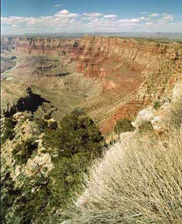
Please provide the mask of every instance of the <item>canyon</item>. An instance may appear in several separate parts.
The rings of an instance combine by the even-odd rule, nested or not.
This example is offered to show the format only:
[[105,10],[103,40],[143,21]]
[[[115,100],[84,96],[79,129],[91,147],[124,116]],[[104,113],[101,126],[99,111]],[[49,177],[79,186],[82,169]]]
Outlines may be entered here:
[[[172,220],[181,220],[181,179],[182,125],[182,43],[156,40],[108,37],[85,36],[81,38],[3,37],[1,47],[2,64],[1,77],[1,160],[2,164],[1,177],[2,198],[3,208],[2,217],[3,223],[95,223],[128,223],[178,223]],[[140,211],[150,211],[140,217]],[[128,213],[132,219],[127,220]]]
[[[7,68],[2,73],[2,111],[7,111],[8,108],[16,108],[16,104],[21,97],[26,94],[26,90],[29,86],[32,91],[48,101],[46,104],[46,110],[50,112],[52,107],[56,109],[52,111],[52,116],[57,119],[76,108],[83,108],[93,120],[99,125],[101,131],[104,135],[111,133],[118,120],[125,118],[134,119],[139,111],[144,108],[157,102],[164,103],[172,96],[173,89],[177,84],[182,82],[182,44],[175,42],[162,42],[154,40],[138,40],[130,38],[86,36],[81,38],[41,38],[37,37],[33,38],[19,37],[2,37],[2,56],[8,59],[15,57],[16,65]],[[44,113],[44,109],[38,109],[38,115]]]

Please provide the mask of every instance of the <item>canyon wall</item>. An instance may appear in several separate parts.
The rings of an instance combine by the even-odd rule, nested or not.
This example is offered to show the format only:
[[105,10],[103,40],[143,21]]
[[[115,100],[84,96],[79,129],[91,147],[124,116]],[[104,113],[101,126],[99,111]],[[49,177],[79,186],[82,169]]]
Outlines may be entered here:
[[59,38],[24,38],[18,37],[7,41],[14,43],[19,54],[46,55],[54,55],[65,56],[77,62],[77,71],[82,72],[87,76],[102,79],[106,77],[111,77],[120,73],[123,75],[123,66],[132,72],[139,72],[142,76],[142,87],[146,97],[147,93],[151,94],[153,85],[158,85],[160,94],[161,95],[163,88],[162,84],[164,80],[160,83],[161,79],[167,79],[166,75],[169,76],[181,73],[182,69],[182,45],[178,43],[163,43],[152,41],[139,41],[132,39],[126,39],[111,37],[102,37],[86,36],[82,39],[68,38],[63,39]]
[[[178,43],[165,43],[154,41],[140,41],[133,39],[125,39],[114,37],[102,37],[86,36],[80,39],[76,38],[19,38],[3,39],[4,42],[8,42],[15,46],[17,53],[19,57],[27,55],[45,55],[60,56],[62,60],[66,59],[71,63],[76,63],[75,72],[81,72],[87,77],[97,79],[102,82],[103,90],[101,96],[87,103],[83,104],[99,123],[102,131],[106,133],[115,126],[116,121],[124,117],[133,117],[141,108],[158,100],[163,100],[171,95],[172,90],[176,82],[182,82],[182,45]],[[105,113],[109,116],[99,117],[101,113]]]

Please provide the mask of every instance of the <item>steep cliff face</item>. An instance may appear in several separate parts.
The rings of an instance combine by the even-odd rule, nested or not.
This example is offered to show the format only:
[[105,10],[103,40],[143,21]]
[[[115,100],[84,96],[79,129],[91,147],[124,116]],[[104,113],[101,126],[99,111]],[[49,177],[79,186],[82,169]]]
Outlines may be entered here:
[[[122,76],[123,76],[124,71],[123,67],[127,68],[130,73],[133,71],[134,75],[138,72],[142,75],[142,88],[146,87],[145,93],[152,93],[153,89],[153,85],[160,86],[161,93],[163,86],[160,85],[171,76],[175,74],[179,75],[182,71],[182,45],[177,43],[169,43],[147,42],[138,41],[130,39],[112,38],[90,37],[88,36],[81,41],[79,46],[83,49],[83,53],[79,59],[78,57],[78,69],[86,74],[86,75],[91,76],[100,77],[100,78],[109,76],[112,77],[116,72]],[[156,84],[155,81],[159,81]],[[129,75],[126,77],[129,78]]]
[[21,59],[22,56],[44,56],[46,55],[59,57],[61,62],[69,66],[74,63],[71,71],[83,73],[88,78],[92,78],[102,83],[102,91],[100,95],[95,98],[81,104],[100,125],[102,131],[106,133],[112,129],[117,121],[123,117],[133,117],[140,109],[153,102],[158,100],[162,100],[167,96],[169,97],[176,82],[181,82],[182,72],[182,45],[178,43],[164,43],[153,41],[139,41],[132,39],[125,39],[119,38],[86,36],[80,39],[69,38],[71,39],[45,38],[19,38],[8,40],[11,44],[15,44],[17,53]]
[[[81,42],[84,54],[78,64],[78,68],[88,76],[94,76],[103,79],[109,77],[115,85],[115,90],[118,89],[121,91],[124,89],[123,78],[126,73],[125,79],[131,83],[127,83],[127,87],[131,86],[134,94],[129,101],[115,110],[113,114],[101,124],[102,131],[104,132],[114,126],[116,121],[123,117],[129,116],[131,117],[135,115],[138,110],[155,101],[161,101],[166,97],[170,97],[175,84],[182,81],[182,45],[176,43],[168,44],[170,43],[147,42],[141,42],[133,40],[126,40],[118,38],[87,37]],[[120,74],[120,80],[115,81],[113,77]],[[131,89],[129,93],[132,93]]]

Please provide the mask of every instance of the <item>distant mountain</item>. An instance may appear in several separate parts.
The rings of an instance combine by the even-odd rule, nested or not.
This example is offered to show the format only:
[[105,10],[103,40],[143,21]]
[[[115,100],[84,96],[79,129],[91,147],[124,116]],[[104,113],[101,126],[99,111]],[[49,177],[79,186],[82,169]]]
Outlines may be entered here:
[[179,33],[175,32],[157,32],[153,33],[139,32],[87,32],[83,33],[44,33],[40,34],[32,33],[27,33],[20,35],[3,35],[6,36],[13,37],[17,36],[36,37],[58,37],[56,38],[63,37],[81,37],[85,35],[89,35],[102,36],[112,36],[127,37],[152,38],[161,38],[178,39],[182,39],[182,32]]

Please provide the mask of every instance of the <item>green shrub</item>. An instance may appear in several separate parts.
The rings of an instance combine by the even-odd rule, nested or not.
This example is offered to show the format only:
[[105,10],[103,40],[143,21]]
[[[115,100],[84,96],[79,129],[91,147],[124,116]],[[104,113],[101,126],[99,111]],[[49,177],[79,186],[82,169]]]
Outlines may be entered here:
[[160,108],[161,104],[161,102],[159,101],[155,101],[153,104],[153,108],[157,110],[158,109]]
[[[53,215],[52,212],[55,211],[53,200],[54,194],[53,196],[48,186],[51,179],[45,177],[40,173],[36,176],[30,177],[28,178],[22,175],[19,176],[17,180],[21,182],[21,187],[15,187],[15,183],[11,178],[9,173],[3,176],[1,183],[2,201],[1,219],[3,224],[9,223],[12,224],[14,223],[19,224],[42,223],[40,224],[48,223],[49,216]],[[56,198],[59,200],[59,197]]]
[[78,43],[75,41],[73,45],[74,48],[77,48],[78,47]]
[[[29,177],[27,177],[21,174],[16,178],[16,183],[10,179],[11,185],[9,189],[4,183],[3,189],[6,190],[4,198],[5,197],[3,217],[3,223],[13,223],[16,219],[16,224],[27,224],[34,223],[38,224],[53,223],[59,223],[58,219],[61,212],[67,208],[67,206],[75,192],[80,190],[79,187],[83,180],[83,173],[87,173],[88,167],[92,163],[93,159],[101,156],[104,144],[105,146],[104,139],[92,120],[86,116],[81,110],[75,110],[74,112],[64,117],[60,123],[60,127],[57,126],[55,129],[48,128],[47,121],[40,119],[35,119],[38,126],[45,134],[43,141],[46,153],[50,153],[54,168],[45,177],[41,170],[36,174]],[[31,138],[16,147],[13,151],[13,155],[18,165],[25,164],[32,155],[36,149],[37,145],[34,138]],[[51,150],[47,151],[49,147]]]
[[37,118],[35,119],[37,126],[38,124],[38,130],[41,132],[43,132],[48,129],[48,122],[45,120],[43,119]]
[[[14,188],[14,184],[15,184],[10,175],[10,171],[7,170],[6,172],[1,172],[1,180],[0,184],[1,190],[1,223],[8,223],[7,220],[7,216],[12,207],[14,202],[19,195],[21,195],[21,192],[18,190]],[[14,222],[9,222],[12,223]]]
[[[102,153],[105,142],[103,137],[98,129],[92,120],[85,115],[82,111],[76,110],[70,114],[64,117],[61,122],[61,128],[56,128],[58,129],[52,131],[48,130],[45,135],[44,140],[45,147],[56,148],[58,151],[58,156],[53,158],[55,169],[52,170],[50,174],[54,180],[53,185],[49,188],[54,190],[55,199],[55,203],[61,205],[65,207],[70,197],[77,188],[78,191],[78,186],[82,181],[82,177],[83,173],[86,173],[89,166],[95,158],[100,157]],[[59,198],[59,200],[56,199]]]
[[56,148],[58,148],[59,154],[59,156],[65,156],[69,157],[75,154],[75,153],[84,152],[89,152],[90,156],[90,158],[96,156],[101,155],[102,149],[104,145],[104,139],[100,132],[92,120],[85,115],[81,112],[77,110],[75,111],[74,111],[70,114],[64,117],[61,122],[61,128],[57,128],[54,132],[54,130],[48,130],[48,131],[45,136],[44,141],[45,146]]
[[37,147],[38,143],[35,142],[35,138],[31,138],[29,139],[28,139],[21,144],[19,144],[13,149],[12,153],[17,163],[21,165],[26,163],[27,161],[32,155],[35,149],[37,149]]
[[6,140],[8,139],[12,140],[14,137],[14,130],[15,122],[14,122],[12,117],[7,117],[9,118],[5,118],[4,126],[3,135],[1,139],[2,143],[1,141],[2,144],[5,143]]
[[11,59],[11,60],[15,60],[17,57],[16,56],[12,56]]
[[129,132],[134,130],[134,128],[131,123],[131,120],[130,120],[126,118],[119,120],[116,125],[114,131],[115,129],[115,132],[119,134],[120,133],[125,132]]

